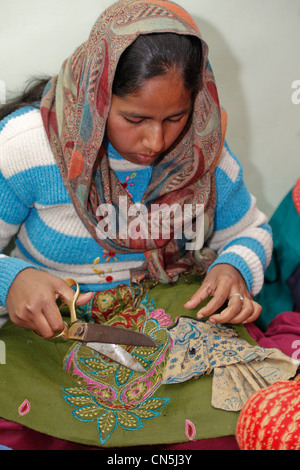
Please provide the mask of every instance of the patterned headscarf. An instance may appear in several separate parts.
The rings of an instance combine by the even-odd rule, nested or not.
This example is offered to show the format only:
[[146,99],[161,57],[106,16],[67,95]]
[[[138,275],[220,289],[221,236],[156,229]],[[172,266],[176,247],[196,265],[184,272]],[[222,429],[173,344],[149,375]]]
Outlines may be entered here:
[[196,97],[190,127],[180,142],[166,154],[162,160],[154,166],[151,180],[142,202],[147,208],[154,204],[178,204],[182,207],[186,204],[205,204],[205,240],[212,234],[216,199],[213,170],[223,146],[224,134],[218,97],[213,74],[208,61],[208,48],[192,18],[183,9],[173,2],[156,0],[121,0],[110,7],[98,18],[87,41],[77,48],[73,55],[64,62],[59,74],[48,83],[41,104],[43,122],[64,183],[79,216],[95,240],[108,250],[120,253],[145,252],[146,262],[138,272],[132,272],[132,280],[139,280],[148,277],[165,282],[175,281],[180,272],[186,271],[193,265],[206,269],[213,259],[214,254],[205,248],[196,251],[186,250],[183,242],[174,238],[153,240],[149,237],[132,240],[129,236],[126,240],[117,235],[115,239],[101,238],[97,232],[99,221],[96,208],[101,204],[110,204],[120,210],[120,196],[127,196],[128,209],[133,202],[110,166],[103,144],[106,124],[111,102],[114,74],[121,54],[139,35],[160,32],[169,32],[196,36],[201,40],[203,57],[203,87]]

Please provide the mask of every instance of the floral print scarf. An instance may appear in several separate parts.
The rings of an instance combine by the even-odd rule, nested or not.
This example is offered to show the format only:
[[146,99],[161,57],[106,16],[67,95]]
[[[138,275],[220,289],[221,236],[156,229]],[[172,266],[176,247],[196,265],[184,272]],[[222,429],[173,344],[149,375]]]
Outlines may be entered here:
[[127,197],[127,212],[133,202],[111,168],[103,144],[106,122],[110,107],[114,74],[121,54],[139,35],[157,32],[171,32],[197,36],[201,42],[203,53],[203,87],[196,97],[190,127],[179,143],[167,153],[161,161],[153,167],[152,178],[141,202],[147,207],[156,204],[178,204],[182,209],[187,203],[192,206],[191,220],[195,224],[195,207],[201,204],[204,208],[204,242],[212,232],[216,197],[213,171],[223,146],[224,138],[224,127],[214,77],[207,58],[208,49],[191,17],[181,7],[170,1],[145,1],[125,0],[113,4],[98,18],[87,40],[63,64],[59,74],[50,80],[45,90],[41,103],[41,113],[50,144],[67,190],[79,216],[91,235],[106,249],[119,253],[144,252],[146,261],[140,270],[131,272],[131,279],[135,281],[150,278],[166,283],[176,281],[179,273],[188,271],[194,265],[204,272],[214,259],[215,254],[202,246],[196,250],[187,250],[186,245],[171,232],[170,239],[146,237],[134,240],[128,236],[125,240],[117,232],[115,238],[99,237],[98,228],[102,218],[97,215],[97,208],[102,204],[110,204],[120,212],[125,209],[120,206],[121,196]]

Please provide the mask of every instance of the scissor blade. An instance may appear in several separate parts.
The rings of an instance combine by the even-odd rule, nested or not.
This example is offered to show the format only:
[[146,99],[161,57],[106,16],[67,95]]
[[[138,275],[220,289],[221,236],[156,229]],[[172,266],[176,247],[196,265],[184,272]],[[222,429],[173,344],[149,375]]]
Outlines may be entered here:
[[81,322],[74,322],[69,329],[68,335],[69,339],[82,341],[86,343],[95,342],[129,345],[151,347],[157,347],[156,342],[146,334],[129,329],[98,324],[90,324]]
[[88,347],[124,366],[138,372],[147,372],[144,368],[131,354],[124,350],[121,346],[114,344],[103,343],[95,342],[89,342],[84,344]]

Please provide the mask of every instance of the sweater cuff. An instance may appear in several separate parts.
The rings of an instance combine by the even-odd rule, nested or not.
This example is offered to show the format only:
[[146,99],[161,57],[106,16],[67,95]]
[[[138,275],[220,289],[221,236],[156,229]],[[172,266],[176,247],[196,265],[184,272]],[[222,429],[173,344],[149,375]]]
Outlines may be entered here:
[[6,307],[6,301],[9,289],[18,274],[23,270],[28,268],[32,268],[37,269],[37,267],[23,260],[17,258],[9,257],[11,256],[0,255],[0,305]]

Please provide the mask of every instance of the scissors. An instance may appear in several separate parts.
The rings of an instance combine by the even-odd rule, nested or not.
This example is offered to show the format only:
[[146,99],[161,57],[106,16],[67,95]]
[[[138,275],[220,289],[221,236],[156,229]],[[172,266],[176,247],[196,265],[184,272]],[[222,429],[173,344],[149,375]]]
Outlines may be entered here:
[[128,329],[98,324],[91,324],[83,322],[77,319],[75,305],[81,290],[76,280],[68,278],[64,279],[65,283],[71,287],[76,286],[75,294],[71,300],[63,299],[62,306],[67,305],[70,311],[71,325],[69,326],[65,321],[63,331],[57,335],[53,336],[52,339],[63,337],[68,340],[79,341],[83,343],[88,347],[126,367],[139,372],[146,372],[143,366],[128,352],[119,345],[129,345],[149,347],[158,347],[155,341],[149,336],[143,333]]

